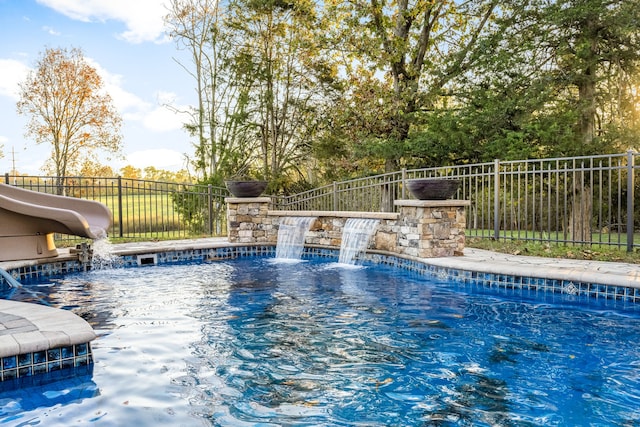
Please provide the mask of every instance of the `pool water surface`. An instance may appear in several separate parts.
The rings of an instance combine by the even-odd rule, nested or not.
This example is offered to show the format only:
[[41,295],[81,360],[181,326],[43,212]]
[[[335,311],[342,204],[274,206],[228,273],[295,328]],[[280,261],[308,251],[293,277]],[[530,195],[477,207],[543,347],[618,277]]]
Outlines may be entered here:
[[[28,286],[52,305],[74,311],[91,323],[100,337],[92,343],[95,364],[91,373],[51,385],[0,391],[0,425],[273,426],[512,426],[567,425],[630,426],[640,424],[640,314],[635,306],[620,306],[569,296],[472,289],[384,266],[342,267],[325,259],[283,264],[267,258],[248,258],[210,263],[92,271],[68,276],[53,283]],[[31,293],[18,292],[11,299],[33,300]]]

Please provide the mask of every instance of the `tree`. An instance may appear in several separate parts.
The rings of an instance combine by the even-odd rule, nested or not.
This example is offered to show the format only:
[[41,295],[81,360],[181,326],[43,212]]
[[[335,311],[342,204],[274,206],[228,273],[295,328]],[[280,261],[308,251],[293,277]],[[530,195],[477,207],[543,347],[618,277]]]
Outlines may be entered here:
[[[539,89],[529,94],[543,94],[534,108],[522,110],[519,130],[526,129],[524,125],[540,121],[540,116],[545,118],[546,126],[538,126],[529,133],[526,141],[539,148],[539,156],[569,156],[611,153],[637,146],[638,127],[633,118],[637,115],[634,99],[634,77],[640,64],[640,47],[638,13],[640,4],[639,0],[558,0],[554,1],[534,0],[508,2],[515,12],[503,25],[504,33],[503,41],[497,50],[521,61],[519,67],[512,67],[509,78],[499,82],[503,87],[518,79],[522,82],[521,87]],[[575,241],[591,242],[592,198],[592,183],[580,173],[575,173],[570,190],[572,207],[567,226]],[[505,92],[500,103],[513,102],[514,97]],[[494,62],[490,72],[496,69]]]
[[132,165],[126,165],[120,169],[120,174],[122,178],[129,179],[135,179],[133,180],[141,179],[142,175],[142,172],[140,168],[137,168]]
[[179,63],[194,80],[197,99],[197,104],[190,112],[192,120],[184,126],[190,134],[196,137],[195,152],[191,162],[203,182],[221,184],[224,177],[243,167],[247,158],[251,158],[252,147],[248,141],[243,119],[246,115],[245,111],[248,90],[246,80],[241,76],[235,75],[229,66],[233,53],[229,32],[225,25],[223,7],[218,0],[171,0],[169,13],[165,18],[170,34],[175,40],[178,48],[187,51],[190,56],[191,63]]
[[[509,56],[512,64],[520,63],[517,67],[512,66],[506,84],[519,79],[533,88],[546,86],[541,104],[530,112],[537,114],[553,111],[555,116],[573,120],[568,129],[574,136],[573,140],[567,139],[561,144],[545,147],[543,154],[549,156],[565,156],[599,154],[630,148],[634,141],[622,137],[633,122],[636,109],[634,103],[634,78],[640,64],[640,24],[637,19],[640,2],[636,0],[515,0],[506,3],[513,12],[509,18],[502,20],[500,45],[494,45],[499,54],[498,58]],[[486,70],[489,74],[499,62],[494,61]],[[504,94],[503,99],[514,98]],[[504,85],[505,79],[498,83]]]
[[319,23],[316,17],[315,3],[307,0],[298,0],[287,2],[268,0],[235,0],[230,3],[230,13],[229,26],[233,29],[235,53],[233,67],[252,82],[247,113],[253,136],[258,143],[261,174],[282,188],[289,174],[299,178],[304,176],[304,168],[310,155],[311,142],[317,129],[326,87],[323,82],[330,80],[332,71],[320,57],[316,37]]
[[103,177],[111,177],[115,176],[113,169],[108,165],[107,165],[87,159],[85,159],[82,164],[78,172],[80,177],[96,177],[94,178]]
[[199,104],[192,111],[193,120],[186,127],[198,140],[193,164],[209,183],[220,183],[222,176],[247,171],[270,181],[272,191],[286,187],[293,181],[305,179],[306,167],[309,163],[311,142],[320,123],[319,116],[330,107],[323,102],[324,89],[331,85],[335,71],[319,58],[315,35],[320,31],[316,18],[315,3],[307,0],[297,0],[289,3],[269,0],[236,0],[228,2],[213,0],[172,0],[172,8],[166,20],[179,46],[190,52],[192,63],[183,66],[195,81]]
[[[421,129],[413,135],[415,148],[427,158],[454,163],[490,161],[495,158],[508,159],[558,157],[612,153],[637,146],[639,131],[634,93],[640,56],[639,24],[637,19],[640,3],[636,0],[510,0],[502,2],[490,31],[479,42],[490,55],[478,55],[475,68],[456,80],[444,102],[428,113]],[[594,182],[577,171],[566,191],[570,196],[572,210],[565,223],[574,240],[587,242],[591,241],[592,189]]]
[[420,112],[432,108],[447,85],[455,78],[471,69],[477,56],[473,55],[480,46],[478,40],[493,16],[498,0],[485,0],[470,2],[453,2],[422,0],[411,2],[407,0],[392,1],[382,0],[350,0],[329,2],[328,13],[338,21],[336,36],[345,53],[344,69],[353,86],[352,98],[341,107],[349,110],[348,120],[355,124],[357,142],[374,157],[383,157],[386,171],[397,170],[406,151],[406,143],[414,128]]
[[52,147],[50,162],[56,181],[58,194],[64,194],[65,176],[80,167],[83,160],[94,158],[97,150],[118,153],[121,147],[121,117],[112,104],[110,96],[104,92],[102,79],[97,72],[85,59],[82,50],[75,48],[70,50],[47,48],[36,64],[36,68],[29,73],[25,81],[20,84],[20,98],[17,104],[18,113],[30,116],[30,120],[27,126],[26,135],[34,137],[36,144],[49,143]]

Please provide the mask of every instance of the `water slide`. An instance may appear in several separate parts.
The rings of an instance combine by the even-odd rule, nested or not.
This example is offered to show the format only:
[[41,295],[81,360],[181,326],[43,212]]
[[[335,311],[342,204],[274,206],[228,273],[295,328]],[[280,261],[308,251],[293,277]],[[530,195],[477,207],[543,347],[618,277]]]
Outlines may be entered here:
[[95,239],[106,237],[106,233],[111,224],[111,213],[106,206],[98,202],[70,197],[53,195],[27,190],[4,184],[0,184],[0,261],[46,258],[59,255],[52,238],[54,233],[66,234]]

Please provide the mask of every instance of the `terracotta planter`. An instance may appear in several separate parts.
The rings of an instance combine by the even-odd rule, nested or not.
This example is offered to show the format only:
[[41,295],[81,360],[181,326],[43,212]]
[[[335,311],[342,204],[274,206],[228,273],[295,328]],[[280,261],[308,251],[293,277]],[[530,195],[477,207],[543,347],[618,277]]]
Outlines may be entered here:
[[264,191],[268,183],[267,181],[248,180],[231,180],[225,182],[226,187],[233,196],[241,198],[246,198],[259,197]]
[[407,181],[407,187],[414,197],[420,200],[445,200],[451,198],[456,192],[461,182],[460,180],[439,178],[426,178],[422,179],[411,179]]

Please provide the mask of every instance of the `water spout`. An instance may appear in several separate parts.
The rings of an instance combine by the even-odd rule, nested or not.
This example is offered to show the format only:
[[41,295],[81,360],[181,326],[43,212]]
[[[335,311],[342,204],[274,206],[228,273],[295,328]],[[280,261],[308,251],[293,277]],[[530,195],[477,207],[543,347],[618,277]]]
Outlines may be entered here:
[[93,241],[93,247],[91,261],[91,270],[101,270],[115,268],[121,265],[122,259],[118,256],[114,254],[114,248],[112,243],[108,239],[105,234],[103,238],[97,239]]
[[379,220],[363,218],[349,218],[346,222],[343,231],[342,239],[339,258],[339,263],[346,264],[355,264],[356,258],[362,253],[366,251],[370,239],[375,233]]
[[305,237],[306,233],[310,228],[316,218],[314,217],[284,217],[279,225],[276,252],[276,259],[300,259],[304,249]]

